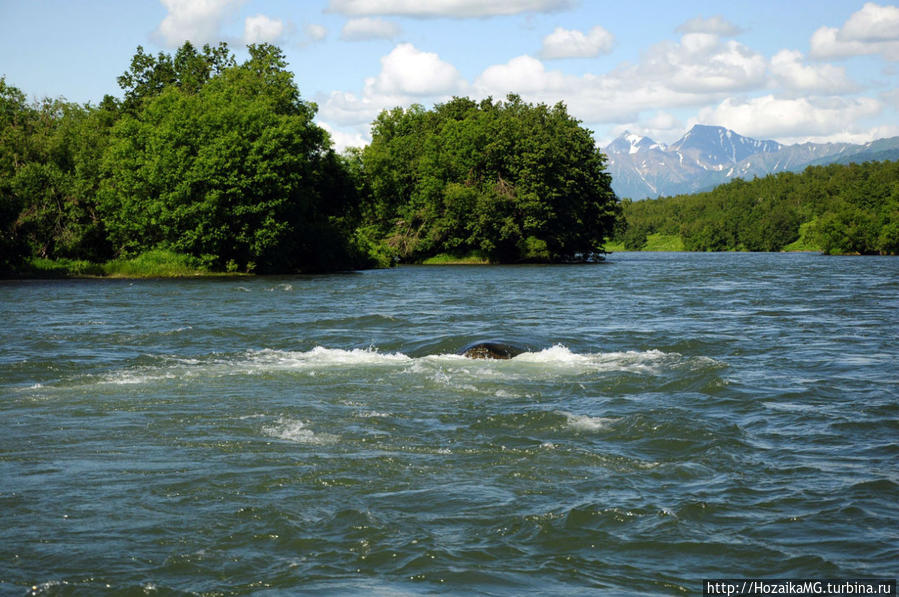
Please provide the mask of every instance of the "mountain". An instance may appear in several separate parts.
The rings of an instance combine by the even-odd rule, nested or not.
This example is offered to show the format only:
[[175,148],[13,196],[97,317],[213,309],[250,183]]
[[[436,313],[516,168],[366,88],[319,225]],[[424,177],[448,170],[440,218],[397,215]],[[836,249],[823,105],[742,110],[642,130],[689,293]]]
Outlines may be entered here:
[[899,159],[899,137],[879,140],[862,145],[841,143],[783,145],[773,140],[758,140],[742,136],[723,127],[696,125],[679,140],[668,146],[626,131],[602,150],[608,157],[608,169],[613,179],[612,186],[618,196],[636,199],[690,193],[707,190],[738,177],[748,179],[783,171],[800,171],[810,165],[888,160]]

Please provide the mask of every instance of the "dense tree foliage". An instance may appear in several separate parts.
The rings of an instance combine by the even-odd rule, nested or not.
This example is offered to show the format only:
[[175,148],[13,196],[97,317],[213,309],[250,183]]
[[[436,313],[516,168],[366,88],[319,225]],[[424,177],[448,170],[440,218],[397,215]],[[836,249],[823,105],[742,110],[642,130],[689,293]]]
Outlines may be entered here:
[[13,270],[27,257],[99,261],[162,249],[190,256],[213,270],[270,272],[346,268],[366,263],[350,243],[359,215],[356,187],[325,131],[313,123],[316,106],[303,101],[279,49],[267,44],[249,46],[249,58],[239,66],[224,44],[197,51],[187,42],[173,57],[162,53],[155,57],[138,50],[128,71],[118,79],[126,95],[122,104],[108,95],[99,106],[82,106],[56,99],[28,105],[23,94],[0,78],[0,270]]
[[173,87],[188,93],[195,93],[212,78],[235,66],[235,59],[224,42],[216,46],[205,45],[199,53],[190,42],[186,42],[173,56],[161,52],[155,57],[145,53],[142,46],[138,46],[128,71],[118,78],[119,86],[126,92],[123,106],[126,111],[137,112],[143,101],[161,93],[165,89]]
[[372,230],[400,260],[415,260],[441,253],[462,255],[474,252],[498,263],[526,260],[555,261],[590,258],[602,252],[605,237],[610,234],[617,214],[617,201],[610,187],[611,178],[604,170],[605,160],[588,131],[571,118],[562,104],[551,107],[526,103],[511,94],[504,103],[487,99],[479,103],[460,97],[427,111],[418,106],[381,112],[372,127],[372,141],[360,158],[369,186],[370,199],[368,215]]
[[[126,113],[115,126],[104,163],[105,180],[99,203],[111,242],[124,253],[137,253],[148,248],[163,247],[198,257],[215,269],[270,272],[303,269],[329,269],[340,266],[343,239],[332,218],[341,217],[352,198],[338,158],[332,151],[327,133],[312,122],[315,107],[302,101],[279,50],[271,45],[250,46],[250,58],[243,65],[224,68],[218,75],[204,80],[204,69],[189,85],[171,84],[146,96],[132,96],[140,104],[135,114]],[[168,71],[170,63],[161,61],[156,64]]]
[[81,106],[61,100],[48,100],[32,105],[26,104],[23,94],[0,79],[0,247],[3,253],[3,264],[7,269],[26,255],[100,260],[110,254],[95,201],[100,179],[99,170],[109,131],[115,119],[116,103],[110,96],[99,107]]
[[899,162],[869,162],[860,164],[809,167],[802,173],[781,173],[750,181],[736,180],[718,187],[711,192],[624,203],[623,210],[624,225],[617,228],[617,238],[630,250],[644,247],[648,235],[655,233],[680,236],[687,250],[702,251],[740,250],[757,251],[778,251],[799,240],[804,247],[814,247],[826,253],[895,254],[899,251]]

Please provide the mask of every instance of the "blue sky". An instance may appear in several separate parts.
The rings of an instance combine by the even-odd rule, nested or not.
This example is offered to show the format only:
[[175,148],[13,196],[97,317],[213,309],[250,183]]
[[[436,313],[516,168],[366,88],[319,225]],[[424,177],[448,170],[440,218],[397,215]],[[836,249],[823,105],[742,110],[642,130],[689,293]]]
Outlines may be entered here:
[[125,71],[138,44],[150,52],[172,51],[184,42],[228,41],[240,60],[249,41],[271,41],[284,50],[303,96],[319,105],[317,121],[330,131],[338,148],[367,143],[371,119],[382,109],[419,103],[427,107],[456,95],[500,98],[515,91],[531,102],[563,103],[604,145],[626,129],[670,144],[696,123],[725,126],[747,136],[784,142],[863,141],[899,135],[899,5],[851,0],[761,0],[752,2],[549,0],[0,0],[0,75],[33,98],[62,96],[72,101],[97,103],[106,93],[121,96],[115,77]]

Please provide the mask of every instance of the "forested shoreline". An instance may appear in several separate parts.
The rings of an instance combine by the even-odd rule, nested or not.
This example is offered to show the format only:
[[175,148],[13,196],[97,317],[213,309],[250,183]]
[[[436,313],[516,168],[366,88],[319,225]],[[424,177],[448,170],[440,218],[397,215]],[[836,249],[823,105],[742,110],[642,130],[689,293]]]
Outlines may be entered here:
[[627,250],[642,250],[650,246],[653,235],[670,238],[686,251],[760,251],[813,250],[827,254],[896,255],[899,251],[899,162],[887,161],[844,165],[810,166],[800,173],[785,172],[748,181],[738,179],[707,192],[633,202],[625,200],[615,240]]
[[895,254],[899,251],[899,162],[888,162],[810,167],[802,173],[782,173],[751,181],[736,180],[705,193],[633,202],[615,197],[605,159],[589,132],[562,105],[530,104],[513,94],[500,101],[456,98],[427,110],[419,105],[382,111],[372,125],[372,143],[337,154],[328,133],[313,121],[318,107],[303,98],[280,49],[270,44],[249,45],[247,58],[240,64],[226,44],[196,48],[187,42],[173,54],[148,54],[139,46],[118,83],[124,95],[82,105],[55,98],[27,102],[24,93],[0,77],[0,276],[259,274],[317,272],[390,266],[399,263],[499,263],[596,261],[609,249],[645,250],[661,237],[680,251],[774,251],[804,249],[828,253]]
[[121,99],[107,95],[99,103],[82,105],[55,98],[28,103],[22,91],[0,79],[0,272],[14,276],[48,273],[99,275],[182,274],[186,272],[261,273],[315,272],[374,267],[433,259],[473,259],[496,263],[590,260],[601,255],[619,212],[603,157],[590,135],[562,106],[532,105],[513,95],[502,101],[455,98],[428,111],[420,106],[383,111],[373,125],[371,145],[337,155],[327,132],[312,121],[318,107],[303,99],[280,49],[270,44],[249,45],[249,57],[240,64],[225,43],[198,49],[186,42],[175,54],[148,55],[140,46],[118,83],[124,93]]

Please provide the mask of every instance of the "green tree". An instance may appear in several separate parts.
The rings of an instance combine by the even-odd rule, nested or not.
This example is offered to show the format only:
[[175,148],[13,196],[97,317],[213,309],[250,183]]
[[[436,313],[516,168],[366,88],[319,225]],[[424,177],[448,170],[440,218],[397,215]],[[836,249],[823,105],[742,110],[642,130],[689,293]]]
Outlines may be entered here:
[[196,90],[169,83],[161,91],[143,99],[136,115],[125,114],[113,130],[113,139],[104,161],[105,180],[101,203],[104,222],[114,246],[126,255],[161,247],[199,257],[210,267],[265,272],[333,268],[346,261],[345,229],[349,225],[341,220],[355,196],[339,158],[331,151],[329,135],[312,122],[316,107],[303,101],[280,51],[272,45],[250,46],[250,58],[241,65],[226,67]]
[[570,117],[562,103],[552,107],[528,104],[512,94],[503,102],[457,98],[426,111],[421,106],[383,111],[372,125],[372,142],[363,152],[363,164],[371,195],[369,214],[387,246],[402,260],[419,260],[439,253],[464,254],[474,251],[500,263],[527,260],[556,261],[589,258],[600,254],[606,237],[611,234],[618,211],[618,200],[612,193],[603,155],[596,148],[591,133]]
[[142,46],[138,46],[130,64],[130,68],[116,80],[125,93],[123,106],[126,111],[133,113],[139,110],[142,102],[159,94],[168,87],[175,86],[187,93],[195,93],[212,78],[222,73],[228,68],[235,66],[235,60],[227,45],[222,42],[215,46],[204,45],[200,53],[190,42],[185,42],[177,51],[174,56],[161,52],[154,56],[145,52]]
[[17,170],[24,162],[26,153],[27,123],[30,118],[29,108],[26,103],[24,94],[19,89],[7,84],[4,76],[0,78],[0,271],[11,270],[21,263],[26,254],[25,245],[19,241],[16,231],[16,223],[23,204],[21,197],[13,191],[12,182]]
[[814,244],[825,253],[896,254],[899,243],[896,232],[899,219],[899,162],[887,162],[809,167],[800,174],[785,172],[750,181],[736,180],[704,193],[625,203],[622,208],[625,225],[616,228],[617,239],[636,247],[644,232],[680,235],[687,250],[729,250],[778,251],[797,240]]
[[0,243],[4,245],[5,269],[11,269],[14,262],[20,263],[27,256],[100,260],[109,253],[104,231],[96,210],[96,192],[99,185],[99,165],[110,127],[116,116],[108,111],[112,105],[106,100],[102,107],[83,106],[57,99],[26,105],[21,93],[0,81],[3,109],[0,118],[0,196],[2,227]]

